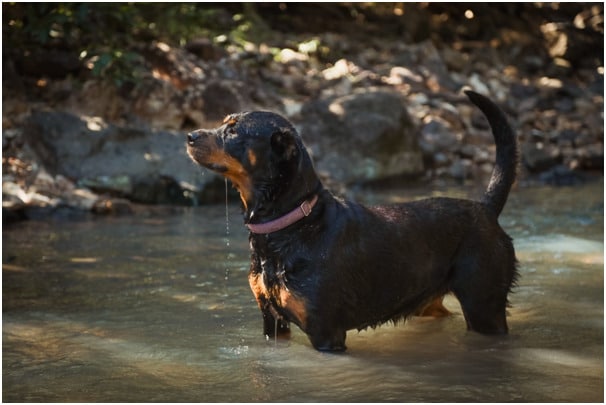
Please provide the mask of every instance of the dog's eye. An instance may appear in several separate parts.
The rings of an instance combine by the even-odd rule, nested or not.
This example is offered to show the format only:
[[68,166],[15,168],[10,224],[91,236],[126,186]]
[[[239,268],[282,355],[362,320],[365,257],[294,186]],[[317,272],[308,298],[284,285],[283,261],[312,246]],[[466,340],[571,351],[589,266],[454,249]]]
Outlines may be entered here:
[[228,127],[224,132],[225,136],[230,137],[236,134],[236,131],[234,127]]
[[232,141],[237,138],[237,132],[235,128],[233,127],[226,127],[221,133],[221,137],[223,142]]

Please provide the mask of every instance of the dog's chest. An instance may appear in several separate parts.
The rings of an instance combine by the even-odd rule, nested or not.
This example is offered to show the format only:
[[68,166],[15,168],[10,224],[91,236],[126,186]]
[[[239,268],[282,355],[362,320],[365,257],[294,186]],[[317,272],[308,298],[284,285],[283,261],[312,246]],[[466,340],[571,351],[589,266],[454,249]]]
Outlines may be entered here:
[[288,297],[292,295],[292,292],[288,281],[287,272],[284,266],[271,259],[264,258],[259,260],[260,267],[258,273],[258,281],[262,291],[273,304],[283,308],[287,308]]
[[270,291],[289,288],[289,282],[288,278],[289,274],[292,270],[284,258],[289,256],[288,252],[284,253],[283,248],[270,245],[266,239],[252,239],[250,245],[252,252],[252,263],[253,267],[251,270],[256,273],[260,273],[264,289],[269,292]]
[[307,319],[307,304],[303,296],[296,291],[296,286],[289,279],[289,268],[277,257],[269,257],[253,251],[253,261],[249,278],[251,288],[256,298],[259,303],[265,303],[275,310],[284,318],[297,324],[304,329]]

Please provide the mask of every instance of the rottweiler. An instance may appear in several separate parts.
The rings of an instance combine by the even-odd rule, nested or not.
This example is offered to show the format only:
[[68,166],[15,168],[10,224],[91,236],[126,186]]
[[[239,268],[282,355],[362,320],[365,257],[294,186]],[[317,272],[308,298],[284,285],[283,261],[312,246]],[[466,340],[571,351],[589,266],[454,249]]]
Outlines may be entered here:
[[443,295],[453,293],[460,303],[468,330],[491,335],[508,334],[506,318],[508,296],[517,279],[517,263],[512,240],[499,225],[498,220],[516,176],[518,157],[516,136],[503,111],[487,98],[472,91],[466,91],[468,98],[482,111],[491,127],[496,145],[496,162],[488,187],[480,201],[448,198],[432,198],[399,204],[368,207],[336,197],[324,187],[315,170],[311,159],[294,126],[286,119],[272,112],[258,111],[228,115],[220,127],[210,130],[200,129],[187,134],[187,151],[193,161],[229,179],[240,194],[252,253],[249,277],[250,286],[263,315],[263,331],[266,336],[289,337],[291,321],[305,332],[314,348],[320,351],[345,351],[346,330],[359,330],[416,315],[445,315],[449,313],[442,305]]

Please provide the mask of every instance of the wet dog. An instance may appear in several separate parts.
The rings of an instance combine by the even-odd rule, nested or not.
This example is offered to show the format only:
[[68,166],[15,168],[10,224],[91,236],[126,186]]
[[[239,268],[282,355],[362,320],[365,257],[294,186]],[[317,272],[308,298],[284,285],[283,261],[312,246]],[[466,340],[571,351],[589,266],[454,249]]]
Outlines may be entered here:
[[484,334],[506,334],[508,330],[506,319],[507,297],[517,277],[516,260],[512,241],[497,222],[515,178],[518,158],[516,137],[503,112],[486,97],[468,90],[467,96],[483,112],[491,126],[497,149],[495,167],[486,192],[480,201],[445,198],[433,198],[401,204],[369,207],[337,198],[324,188],[315,171],[311,159],[293,125],[283,117],[269,112],[245,112],[228,116],[220,128],[190,132],[187,137],[188,154],[197,163],[229,179],[239,192],[244,209],[244,221],[250,232],[251,261],[249,283],[263,315],[263,330],[266,336],[289,337],[291,321],[305,332],[316,349],[323,351],[344,351],[347,330],[372,327],[418,314],[444,315],[449,313],[442,305],[443,296],[451,292],[459,300],[468,329]]

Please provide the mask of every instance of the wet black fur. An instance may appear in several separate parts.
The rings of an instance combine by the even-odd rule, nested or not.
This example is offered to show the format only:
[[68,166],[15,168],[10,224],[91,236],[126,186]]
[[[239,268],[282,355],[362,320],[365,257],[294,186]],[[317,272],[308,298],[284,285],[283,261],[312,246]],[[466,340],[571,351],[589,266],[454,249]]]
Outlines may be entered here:
[[[230,156],[239,161],[250,175],[252,188],[244,216],[245,223],[263,223],[285,214],[314,194],[320,197],[311,215],[284,229],[268,235],[250,234],[251,256],[251,277],[260,274],[269,296],[259,299],[264,321],[264,334],[288,334],[289,321],[299,325],[317,350],[344,351],[346,332],[412,316],[430,301],[452,292],[460,302],[468,329],[485,334],[504,334],[508,332],[506,317],[507,296],[517,277],[516,260],[512,240],[499,225],[497,219],[504,206],[515,177],[518,157],[516,137],[503,112],[488,99],[476,93],[466,92],[471,101],[481,109],[491,125],[497,148],[496,165],[488,188],[481,201],[444,198],[434,198],[401,204],[369,207],[334,197],[318,179],[309,156],[293,126],[284,118],[268,112],[255,112],[232,115],[232,120],[214,130],[189,133],[188,146],[194,160],[218,172],[222,171],[220,164],[207,162],[194,155],[201,141],[211,138]],[[278,294],[284,289],[305,303],[305,321],[301,322],[291,310],[280,305]],[[249,149],[257,156],[254,166],[247,157]]]

